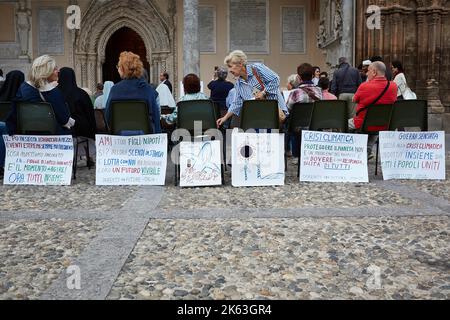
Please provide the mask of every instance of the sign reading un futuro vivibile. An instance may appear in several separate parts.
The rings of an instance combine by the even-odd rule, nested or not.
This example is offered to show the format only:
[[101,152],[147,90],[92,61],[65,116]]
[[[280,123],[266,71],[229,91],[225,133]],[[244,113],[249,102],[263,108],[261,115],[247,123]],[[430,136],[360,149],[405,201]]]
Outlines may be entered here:
[[96,146],[97,150],[96,169],[96,185],[165,185],[167,161],[167,134],[158,134],[156,135],[131,136],[127,137],[123,136],[96,135]]
[[3,135],[6,149],[4,180],[4,185],[39,185],[43,186],[60,185],[71,185],[71,180],[74,150],[73,145],[73,140],[71,136],[27,136],[19,135],[13,136]]
[[380,153],[384,180],[399,179],[412,179],[423,180],[428,179],[445,180],[445,172],[446,168],[445,159],[445,132],[380,132]]
[[322,132],[302,131],[300,181],[307,182],[369,182],[368,176],[367,155],[367,145],[368,135],[347,134],[327,132]]

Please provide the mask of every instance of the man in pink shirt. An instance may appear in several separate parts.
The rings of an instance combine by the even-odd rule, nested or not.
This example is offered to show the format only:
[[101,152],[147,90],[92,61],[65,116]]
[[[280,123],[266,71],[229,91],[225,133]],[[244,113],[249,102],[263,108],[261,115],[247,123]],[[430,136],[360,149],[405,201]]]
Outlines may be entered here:
[[[353,101],[358,104],[356,110],[357,113],[354,118],[349,119],[349,129],[351,130],[360,129],[363,124],[365,116],[367,112],[367,107],[375,102],[375,105],[386,104],[394,104],[397,99],[397,86],[394,82],[390,82],[386,92],[385,90],[388,85],[388,81],[385,76],[386,72],[386,65],[382,62],[374,62],[369,66],[367,74],[368,76],[368,81],[360,85],[354,97]],[[368,145],[368,151],[369,159],[373,158],[372,151],[374,145],[378,137],[376,136],[369,136]],[[383,92],[384,93],[378,101],[374,102]],[[388,129],[386,128],[375,128],[378,130]]]

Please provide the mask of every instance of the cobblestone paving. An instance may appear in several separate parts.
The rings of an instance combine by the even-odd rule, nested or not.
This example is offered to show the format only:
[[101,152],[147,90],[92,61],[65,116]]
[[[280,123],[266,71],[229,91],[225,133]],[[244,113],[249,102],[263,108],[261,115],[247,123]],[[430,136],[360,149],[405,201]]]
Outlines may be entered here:
[[[123,269],[108,298],[113,299],[311,299],[325,299],[450,299],[449,226],[449,217],[393,218],[328,219],[302,219],[226,221],[212,221],[198,220],[176,221],[157,220],[151,221]],[[371,268],[380,268],[381,287],[374,288],[370,286]]]
[[[75,208],[78,210],[96,210],[100,211],[116,209],[120,207],[138,187],[125,187],[95,186],[95,170],[80,169],[77,175],[77,180],[74,179],[71,186],[40,187],[20,186],[10,186],[0,185],[0,211],[17,211],[21,210],[32,211],[46,211],[71,210]],[[1,179],[0,183],[4,183]]]
[[[385,182],[373,176],[374,162],[370,166],[370,184],[328,184],[298,183],[294,162],[290,159],[285,187],[268,188],[232,188],[228,170],[224,186],[215,188],[195,188],[181,189],[174,186],[170,171],[165,188],[115,187],[95,187],[95,170],[79,167],[78,178],[70,187],[18,187],[0,186],[0,299],[40,299],[41,295],[55,297],[47,291],[65,287],[65,267],[82,256],[81,262],[94,265],[90,274],[83,274],[83,281],[95,289],[84,297],[106,299],[450,299],[449,218],[450,212],[449,181],[405,181]],[[109,268],[110,285],[100,296],[95,290],[102,268]],[[116,262],[108,260],[112,251],[103,250],[102,243],[110,250],[122,249]],[[232,219],[222,215],[220,219],[213,214],[226,209],[234,213]],[[267,218],[247,215],[253,209],[261,209]],[[196,211],[211,212],[211,217],[195,216]],[[351,214],[347,217],[335,213],[343,209]],[[373,280],[379,270],[381,284]],[[163,192],[162,201],[159,196],[152,197],[155,192]],[[315,216],[316,209],[323,209],[324,214]],[[167,212],[171,219],[162,219]],[[183,218],[176,215],[184,210]],[[307,215],[296,215],[298,210]],[[282,214],[289,211],[288,219]],[[447,175],[450,170],[447,158]]]
[[71,265],[74,258],[78,256],[96,235],[102,226],[100,221],[83,222],[79,221],[64,221],[54,219],[45,221],[25,221],[21,220],[0,223],[0,300],[9,299],[37,299],[58,276],[63,270]]
[[352,184],[333,184],[301,183],[297,182],[284,187],[267,187],[259,188],[256,192],[255,188],[235,188],[228,186],[217,188],[188,188],[182,189],[175,187],[167,187],[164,198],[158,208],[164,210],[211,208],[291,208],[314,207],[339,207],[343,208],[377,206],[412,205],[412,201],[388,190],[384,190],[371,184],[364,185]]

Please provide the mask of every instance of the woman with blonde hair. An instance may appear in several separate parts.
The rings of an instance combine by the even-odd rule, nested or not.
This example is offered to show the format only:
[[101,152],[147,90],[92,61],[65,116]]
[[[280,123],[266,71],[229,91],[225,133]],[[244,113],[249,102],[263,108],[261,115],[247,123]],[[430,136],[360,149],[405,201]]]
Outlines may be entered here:
[[[143,79],[144,71],[143,64],[139,56],[131,52],[124,51],[120,55],[117,67],[119,73],[122,80],[112,87],[106,103],[105,115],[108,122],[111,120],[111,115],[110,111],[111,101],[141,100],[146,102],[149,109],[149,122],[152,127],[154,133],[161,133],[160,116],[160,107],[157,101],[158,93]],[[134,134],[141,134],[141,132],[135,132]],[[132,132],[126,134],[132,134]]]
[[[58,86],[59,71],[54,58],[48,55],[44,55],[34,60],[29,75],[29,81],[23,83],[19,89],[15,100],[35,103],[40,102],[48,102],[52,106],[57,121],[60,126],[57,134],[71,134],[71,128],[75,125],[75,120],[70,117],[70,111]],[[16,104],[14,101],[13,106],[13,110],[7,120],[7,126],[10,134],[15,134],[17,125]]]
[[228,67],[229,71],[237,80],[235,85],[236,93],[228,111],[225,116],[217,120],[218,127],[222,126],[227,120],[234,116],[236,123],[241,112],[244,100],[277,100],[280,111],[280,121],[288,112],[285,101],[280,90],[280,78],[276,73],[263,64],[259,63],[252,64],[248,64],[247,56],[243,51],[237,50],[232,52],[226,57],[224,62]]

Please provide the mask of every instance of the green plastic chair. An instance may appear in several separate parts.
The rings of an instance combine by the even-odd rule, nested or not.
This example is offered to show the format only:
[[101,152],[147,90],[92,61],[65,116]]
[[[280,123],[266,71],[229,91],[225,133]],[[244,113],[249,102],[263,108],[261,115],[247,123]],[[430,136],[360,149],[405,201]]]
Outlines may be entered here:
[[150,119],[149,111],[147,103],[144,101],[133,101],[111,101],[111,114],[110,131],[112,135],[138,135],[153,134],[154,129]]
[[[303,130],[309,130],[309,126],[310,124],[314,106],[314,103],[297,103],[292,106],[289,117],[288,124],[288,134],[296,136],[299,140],[299,148],[301,149],[301,136]],[[298,162],[297,175],[299,178],[300,174],[300,165],[301,151],[299,150],[300,157]]]
[[418,127],[422,131],[428,131],[428,104],[426,100],[404,100],[402,101],[398,101],[394,104],[390,126],[390,131],[395,131],[403,128],[407,128]]
[[247,100],[249,101],[244,101],[241,113],[240,122],[240,128],[246,131],[249,129],[274,129],[279,130],[280,128],[279,120],[278,101],[276,100]]
[[[195,136],[202,135],[207,131],[211,129],[216,129],[218,131],[216,122],[218,118],[215,104],[210,100],[192,100],[188,101],[182,101],[178,102],[177,107],[178,112],[177,115],[177,128],[189,131],[191,141],[194,141]],[[180,175],[179,160],[179,153],[178,158],[175,164],[175,185],[178,185]],[[194,131],[195,122],[201,122],[201,131]],[[224,169],[222,164],[222,183],[224,180]]]
[[59,125],[56,120],[55,114],[51,104],[42,102],[38,103],[23,102],[19,102],[16,104],[17,116],[17,134],[28,135],[57,135]]
[[309,130],[314,131],[320,131],[326,129],[335,129],[339,131],[344,133],[348,132],[348,114],[347,105],[346,101],[332,100],[325,100],[321,101],[315,101],[314,106],[309,127]]
[[[393,109],[393,105],[382,104],[378,105],[371,105],[367,108],[367,112],[365,116],[364,121],[362,126],[357,132],[370,135],[378,135],[380,131],[389,130]],[[375,175],[379,174],[378,173],[379,146],[379,140],[377,140],[377,148],[375,170]],[[375,127],[385,127],[381,130]]]
[[198,122],[201,121],[202,127],[201,134],[210,129],[216,129],[217,127],[216,123],[217,117],[214,103],[210,100],[193,100],[189,101],[180,101],[177,105],[178,109],[177,120],[177,127],[185,129],[189,131],[193,136],[194,132],[194,122]]
[[11,102],[0,102],[0,121],[5,123],[8,116],[11,112],[13,107]]

